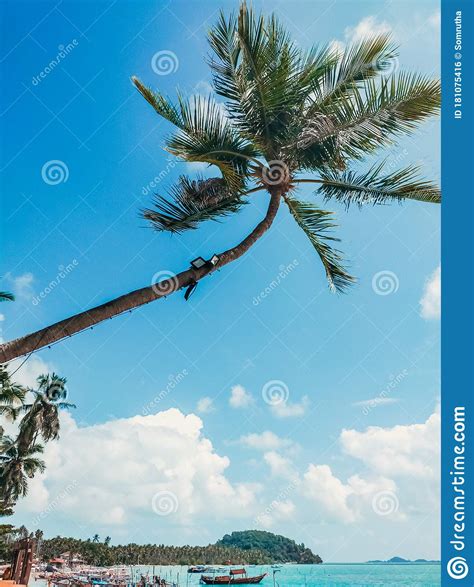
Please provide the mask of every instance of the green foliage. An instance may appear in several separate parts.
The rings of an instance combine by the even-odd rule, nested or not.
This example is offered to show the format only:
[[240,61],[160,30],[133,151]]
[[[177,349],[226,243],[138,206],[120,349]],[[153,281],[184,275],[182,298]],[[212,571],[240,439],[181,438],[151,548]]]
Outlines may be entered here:
[[205,546],[191,546],[187,545],[179,547],[153,544],[139,545],[135,543],[111,546],[109,536],[102,543],[97,533],[92,539],[82,540],[57,536],[57,537],[41,541],[41,559],[47,561],[66,552],[80,556],[87,564],[105,566],[120,564],[127,565],[141,564],[146,565],[169,565],[226,564],[230,561],[235,564],[269,564],[277,562],[321,563],[321,559],[302,544],[298,545],[290,539],[267,532],[249,531],[245,532],[234,532],[216,543]]
[[[274,14],[266,19],[242,2],[238,14],[221,15],[208,34],[212,54],[209,61],[215,93],[226,101],[221,105],[209,97],[192,97],[188,100],[178,93],[176,103],[132,77],[133,83],[158,114],[174,126],[175,131],[166,142],[166,149],[183,161],[204,162],[218,167],[223,177],[209,180],[181,178],[167,196],[156,195],[153,208],[143,211],[155,230],[177,232],[196,228],[200,222],[220,219],[239,210],[250,194],[259,189],[279,191],[299,226],[304,230],[321,258],[331,290],[344,291],[354,280],[345,271],[338,251],[331,248],[326,232],[330,222],[326,211],[288,196],[297,184],[299,172],[308,171],[316,175],[305,180],[321,184],[318,194],[345,202],[382,204],[409,199],[439,203],[440,192],[432,182],[417,179],[413,167],[382,176],[378,165],[361,173],[351,170],[351,162],[375,155],[380,148],[393,144],[399,137],[413,132],[422,121],[440,110],[440,82],[416,73],[392,72],[398,52],[388,35],[375,35],[338,51],[327,45],[305,50],[295,44]],[[275,162],[284,172],[277,182],[264,181]]]
[[303,202],[286,195],[285,199],[292,215],[308,237],[322,261],[330,287],[335,290],[342,291],[354,282],[354,278],[349,275],[342,262],[342,255],[338,250],[331,247],[329,243],[340,240],[327,233],[336,226],[332,221],[333,213],[319,208],[315,205],[309,202]]
[[202,564],[226,564],[229,560],[237,564],[263,564],[272,562],[271,556],[255,549],[243,550],[237,548],[218,545],[196,546],[172,546],[148,544],[144,545],[133,544],[110,546],[108,541],[81,540],[59,537],[42,541],[41,558],[46,561],[65,552],[77,554],[88,564],[104,566],[120,564],[128,565],[141,564],[145,565]]
[[314,555],[310,549],[303,544],[298,545],[296,542],[281,535],[276,535],[267,531],[253,530],[233,532],[226,535],[215,544],[230,547],[234,547],[245,550],[256,549],[269,555],[273,562],[291,562],[317,564],[323,562],[318,555]]
[[14,301],[15,297],[12,293],[8,292],[2,292],[4,291],[0,292],[0,302],[3,301]]
[[340,173],[328,171],[322,174],[324,181],[319,190],[327,199],[334,198],[348,206],[353,203],[360,206],[366,204],[381,204],[396,201],[400,202],[407,199],[437,203],[441,202],[441,195],[439,190],[433,182],[417,179],[418,168],[413,166],[388,174],[382,175],[384,163],[371,167],[367,172],[359,173],[352,171]]
[[[17,500],[27,494],[28,488],[28,480],[34,477],[35,473],[44,471],[45,465],[41,457],[44,449],[43,445],[37,442],[40,437],[45,442],[58,438],[60,425],[59,420],[59,410],[74,406],[64,400],[67,396],[66,387],[66,379],[55,374],[41,375],[37,378],[38,390],[28,390],[13,381],[6,367],[0,364],[0,414],[5,416],[11,420],[15,420],[22,411],[24,415],[19,426],[18,435],[14,438],[4,435],[3,430],[0,426],[0,515],[9,515],[13,514],[13,507]],[[31,392],[35,398],[33,402],[25,405],[25,396],[27,391]]]
[[191,180],[182,175],[177,185],[172,188],[173,199],[171,201],[158,195],[154,201],[154,209],[148,209],[144,211],[144,217],[151,222],[152,226],[158,231],[165,230],[172,232],[181,232],[185,230],[197,228],[198,223],[208,219],[215,219],[219,216],[224,216],[237,211],[239,207],[245,203],[242,199],[234,194],[226,184],[224,180],[219,178]]

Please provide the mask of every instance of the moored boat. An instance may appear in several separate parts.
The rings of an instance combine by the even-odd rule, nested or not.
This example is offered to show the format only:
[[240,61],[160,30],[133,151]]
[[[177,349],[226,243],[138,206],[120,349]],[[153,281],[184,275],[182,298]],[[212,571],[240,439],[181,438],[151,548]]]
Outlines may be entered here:
[[244,569],[231,569],[228,575],[214,576],[202,575],[200,580],[202,584],[217,585],[232,585],[259,584],[267,574],[265,573],[257,576],[249,577]]

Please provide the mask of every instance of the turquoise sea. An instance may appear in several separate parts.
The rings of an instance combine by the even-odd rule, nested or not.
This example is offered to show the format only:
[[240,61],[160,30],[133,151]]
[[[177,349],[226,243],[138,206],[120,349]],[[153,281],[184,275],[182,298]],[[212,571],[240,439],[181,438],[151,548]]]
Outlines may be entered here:
[[[384,586],[425,587],[439,586],[441,582],[440,577],[441,573],[439,564],[323,564],[319,565],[282,565],[275,575],[275,587],[315,587],[319,586],[346,587]],[[187,567],[162,567],[161,571],[163,576],[177,582],[179,572],[179,586],[199,585],[199,574],[187,574]],[[258,575],[264,572],[269,573],[260,585],[264,587],[273,586],[273,573],[274,569],[268,566],[248,566],[247,570],[249,575]]]
[[[320,586],[343,587],[389,586],[406,587],[431,587],[440,585],[440,564],[328,564],[318,565],[281,565],[273,578],[274,569],[269,566],[247,566],[248,575],[258,575],[265,572],[268,574],[260,585],[264,587],[316,587]],[[138,581],[141,573],[150,575],[154,573],[181,587],[195,586],[199,585],[200,574],[187,574],[187,567],[169,566],[155,567],[133,567],[134,575]],[[45,581],[38,581],[35,587],[43,587]]]

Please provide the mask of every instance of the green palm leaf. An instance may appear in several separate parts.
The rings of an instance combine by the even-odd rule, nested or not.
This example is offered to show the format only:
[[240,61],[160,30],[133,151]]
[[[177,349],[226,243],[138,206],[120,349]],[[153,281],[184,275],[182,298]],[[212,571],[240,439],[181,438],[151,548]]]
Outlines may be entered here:
[[15,299],[15,295],[9,292],[0,292],[0,301],[14,301]]
[[354,278],[348,274],[343,264],[342,255],[340,251],[331,247],[331,242],[338,242],[339,239],[329,235],[328,231],[337,226],[332,221],[333,213],[319,208],[313,204],[308,202],[304,202],[286,195],[285,200],[293,216],[298,224],[306,234],[317,252],[323,264],[331,291],[343,292],[349,286],[355,282]]
[[397,56],[397,49],[390,40],[390,35],[383,34],[364,39],[356,44],[347,46],[341,54],[335,53],[335,57],[327,69],[323,78],[313,88],[313,93],[308,114],[323,111],[329,105],[338,101],[349,95],[363,81],[377,76],[384,68],[388,68]]
[[384,163],[371,167],[367,172],[359,173],[352,171],[339,172],[329,170],[321,174],[322,182],[319,190],[327,199],[334,198],[348,206],[352,204],[362,205],[367,204],[383,204],[394,200],[401,201],[408,199],[434,203],[439,203],[441,199],[440,189],[433,182],[416,178],[420,169],[416,166],[410,166],[404,169],[388,174],[381,174]]
[[232,15],[227,19],[221,14],[219,21],[209,34],[209,41],[215,56],[210,60],[216,92],[229,100],[227,104],[233,122],[247,138],[251,138],[268,159],[275,159],[279,147],[285,144],[292,135],[295,122],[300,119],[307,97],[335,60],[327,46],[320,49],[315,48],[306,53],[296,46],[274,16],[267,19],[255,15],[252,9],[242,4],[238,18]]
[[177,157],[189,162],[204,162],[217,166],[228,183],[238,187],[244,183],[250,160],[254,160],[257,153],[251,145],[236,133],[222,111],[222,106],[210,98],[206,98],[199,96],[193,96],[187,101],[178,93],[178,104],[174,105],[171,101],[158,92],[146,87],[136,78],[132,78],[134,84],[140,92],[159,114],[178,128],[178,132],[172,135],[166,142],[167,150]]
[[165,198],[157,195],[154,201],[154,208],[144,210],[143,215],[152,225],[158,231],[180,232],[191,229],[195,229],[199,223],[210,219],[215,220],[228,214],[236,212],[245,203],[241,198],[241,196],[228,186],[223,179],[218,178],[191,180],[185,176],[181,176],[177,185],[173,186],[171,190],[170,198]]
[[330,118],[334,127],[330,134],[336,136],[341,149],[348,157],[358,158],[365,155],[378,147],[392,143],[391,137],[411,132],[426,118],[438,112],[440,105],[440,82],[418,74],[400,73],[389,78],[380,80],[366,80],[361,87],[353,90],[351,97],[337,101],[327,106],[324,113]]

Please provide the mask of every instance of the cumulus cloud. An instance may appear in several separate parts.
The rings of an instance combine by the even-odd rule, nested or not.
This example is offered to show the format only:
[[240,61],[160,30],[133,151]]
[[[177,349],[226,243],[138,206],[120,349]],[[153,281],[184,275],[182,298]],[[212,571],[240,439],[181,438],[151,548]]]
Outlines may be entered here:
[[348,41],[353,42],[359,42],[368,38],[383,34],[387,34],[392,32],[392,27],[385,21],[379,21],[374,15],[369,15],[361,20],[355,27],[348,27],[345,31],[345,36]]
[[422,317],[426,319],[439,319],[441,312],[441,268],[439,265],[426,281],[422,297],[420,301],[421,310],[420,311]]
[[293,516],[296,510],[294,502],[289,499],[285,499],[283,500],[273,500],[265,510],[256,517],[255,521],[257,525],[267,529],[272,528],[278,521],[287,520]]
[[[37,517],[48,511],[49,503],[57,500],[56,511],[63,514],[74,523],[93,523],[117,526],[136,523],[138,519],[148,528],[164,519],[163,512],[157,510],[171,501],[170,524],[176,526],[189,524],[201,515],[230,518],[241,515],[242,511],[251,512],[259,489],[256,483],[231,483],[225,474],[231,462],[228,458],[217,454],[210,440],[203,435],[201,418],[193,414],[186,415],[177,409],[171,409],[148,416],[136,416],[80,428],[69,413],[62,413],[62,433],[59,441],[48,443],[45,455],[46,471],[32,480],[28,496],[18,504],[18,511],[29,512]],[[72,482],[74,487],[60,500],[56,499]]]
[[265,462],[269,465],[271,472],[272,476],[284,478],[293,479],[297,477],[297,473],[293,466],[291,460],[283,456],[275,451],[269,451],[264,454],[264,458]]
[[390,428],[370,427],[364,432],[353,430],[343,430],[340,437],[341,446],[346,454],[358,459],[375,472],[390,476],[408,476],[412,478],[433,479],[439,474],[438,465],[438,459],[440,451],[440,413],[435,411],[423,424],[399,425]]
[[17,276],[13,276],[12,274],[7,274],[5,277],[10,284],[16,296],[21,299],[28,301],[32,298],[34,293],[33,288],[34,277],[32,273],[28,272]]
[[25,363],[24,358],[16,359],[10,362],[8,367],[9,373],[14,373],[13,378],[14,381],[26,387],[32,388],[36,388],[36,381],[39,375],[46,374],[55,370],[52,364],[46,362],[37,355],[32,355]]
[[282,401],[278,403],[271,405],[271,410],[274,415],[279,418],[284,418],[299,417],[303,416],[306,412],[310,404],[309,396],[303,396],[300,402],[293,403],[288,400]]
[[229,402],[230,406],[237,409],[249,407],[254,401],[252,395],[246,391],[244,387],[240,385],[235,385],[237,386],[232,387]]
[[198,413],[203,414],[212,412],[215,408],[214,407],[212,398],[208,396],[202,398],[200,398],[197,403],[197,408],[196,408]]
[[303,490],[309,498],[321,504],[327,513],[331,514],[332,516],[345,522],[351,522],[355,520],[355,515],[348,505],[347,501],[352,492],[350,486],[343,484],[333,473],[331,469],[328,465],[318,465],[310,464],[304,476]]
[[291,440],[286,438],[282,438],[272,432],[267,430],[259,434],[257,433],[252,433],[243,436],[238,440],[241,445],[246,447],[265,451],[286,448],[291,448],[295,446],[295,443]]

